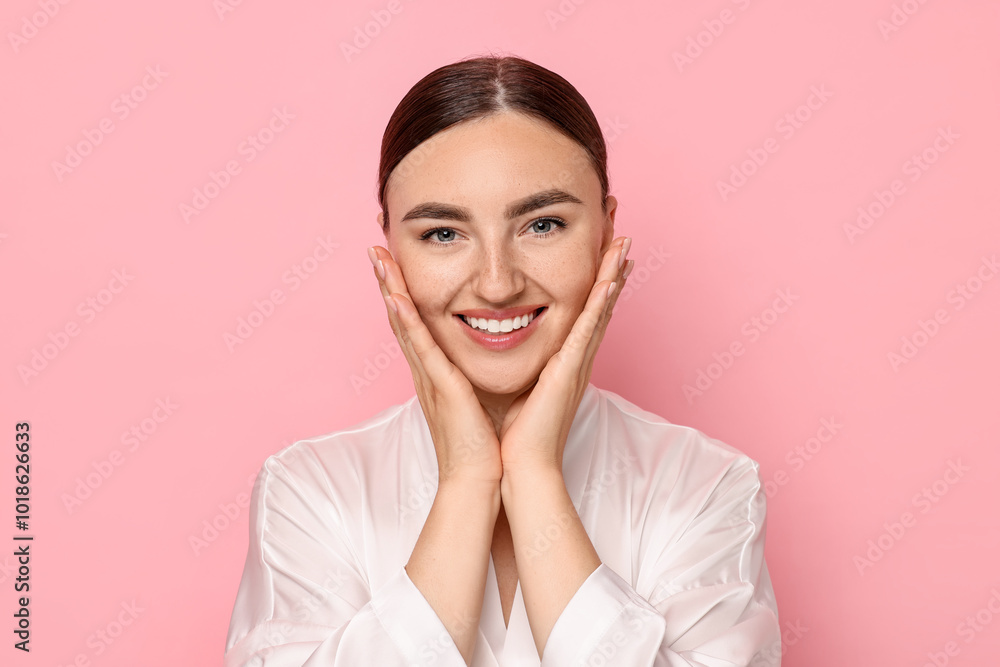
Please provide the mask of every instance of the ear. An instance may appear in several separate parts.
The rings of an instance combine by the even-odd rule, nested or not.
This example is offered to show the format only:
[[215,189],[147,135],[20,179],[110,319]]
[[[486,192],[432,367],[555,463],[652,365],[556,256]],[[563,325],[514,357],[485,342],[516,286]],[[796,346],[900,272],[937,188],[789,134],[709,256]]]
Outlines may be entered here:
[[380,211],[377,215],[377,222],[386,239],[388,240],[388,228],[385,227],[384,222],[384,212]]
[[615,197],[609,195],[607,199],[606,213],[602,233],[601,256],[605,253],[610,246],[615,237],[614,230],[614,223],[618,202]]

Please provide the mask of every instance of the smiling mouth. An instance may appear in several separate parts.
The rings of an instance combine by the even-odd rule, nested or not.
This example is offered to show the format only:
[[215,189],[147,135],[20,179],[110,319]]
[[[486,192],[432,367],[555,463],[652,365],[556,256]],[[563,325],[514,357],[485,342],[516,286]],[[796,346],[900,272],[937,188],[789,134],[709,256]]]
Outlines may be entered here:
[[480,332],[494,334],[505,334],[526,327],[536,317],[541,314],[545,307],[541,307],[536,310],[519,317],[498,320],[482,318],[468,317],[464,315],[458,315],[466,325]]

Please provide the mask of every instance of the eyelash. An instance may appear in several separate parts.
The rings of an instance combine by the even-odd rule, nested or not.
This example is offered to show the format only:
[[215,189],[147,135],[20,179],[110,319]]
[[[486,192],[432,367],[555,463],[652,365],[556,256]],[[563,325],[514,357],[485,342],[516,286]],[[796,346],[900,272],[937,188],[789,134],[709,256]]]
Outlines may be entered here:
[[[558,218],[552,217],[546,217],[533,220],[529,228],[541,222],[551,222],[555,227],[546,232],[532,235],[540,238],[544,238],[549,236],[566,227],[566,222]],[[449,231],[454,232],[454,228],[444,227],[438,227],[427,230],[418,238],[422,241],[437,245],[449,245],[454,242],[442,242],[430,239],[432,236],[443,231]]]

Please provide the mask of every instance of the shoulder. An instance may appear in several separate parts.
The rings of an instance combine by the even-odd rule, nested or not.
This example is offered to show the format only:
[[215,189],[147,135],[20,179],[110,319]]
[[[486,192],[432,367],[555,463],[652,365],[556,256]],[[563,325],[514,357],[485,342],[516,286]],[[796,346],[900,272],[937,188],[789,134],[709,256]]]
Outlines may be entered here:
[[640,471],[656,477],[662,476],[673,485],[696,487],[703,489],[711,488],[722,482],[739,478],[743,484],[753,488],[758,484],[759,464],[740,450],[695,428],[672,423],[658,414],[646,410],[614,392],[593,386],[595,393],[592,408],[596,410],[607,436],[604,440],[609,448],[627,454]]
[[[744,539],[756,539],[762,532],[766,508],[765,494],[760,480],[758,463],[740,450],[693,427],[678,425],[640,407],[610,391],[598,390],[598,409],[606,426],[606,458],[601,462],[605,470],[621,470],[628,481],[628,498],[644,539],[660,548],[689,535],[696,545],[705,533],[731,534]],[[597,485],[599,491],[608,487]],[[613,477],[602,471],[601,476]]]
[[635,437],[635,445],[648,449],[683,449],[706,456],[717,458],[721,461],[741,459],[750,459],[744,452],[693,427],[676,424],[655,413],[646,410],[616,393],[609,390],[593,387],[598,400],[597,409],[604,414],[609,428],[618,428]]
[[377,471],[388,472],[382,464],[396,460],[395,455],[409,435],[411,445],[427,427],[415,396],[404,403],[386,408],[374,415],[351,426],[325,434],[299,440],[271,455],[264,461],[258,478],[260,486],[272,482],[301,489],[308,487],[325,489],[331,492],[337,489],[348,492],[365,486],[365,480]]

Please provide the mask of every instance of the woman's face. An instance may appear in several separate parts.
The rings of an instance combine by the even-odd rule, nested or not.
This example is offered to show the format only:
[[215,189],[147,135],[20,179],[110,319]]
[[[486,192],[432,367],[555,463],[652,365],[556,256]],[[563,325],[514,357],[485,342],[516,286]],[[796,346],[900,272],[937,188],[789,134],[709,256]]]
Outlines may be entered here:
[[[601,207],[601,185],[584,148],[544,122],[519,113],[503,112],[454,126],[436,135],[407,155],[391,174],[385,196],[391,224],[386,244],[403,274],[409,294],[427,328],[446,355],[480,391],[499,395],[520,393],[534,383],[550,357],[558,351],[579,316],[594,285],[602,256],[612,242],[616,200],[609,196],[606,213]],[[496,333],[474,330],[468,317],[497,320],[503,330],[523,323],[525,314],[529,319],[527,327]]]

